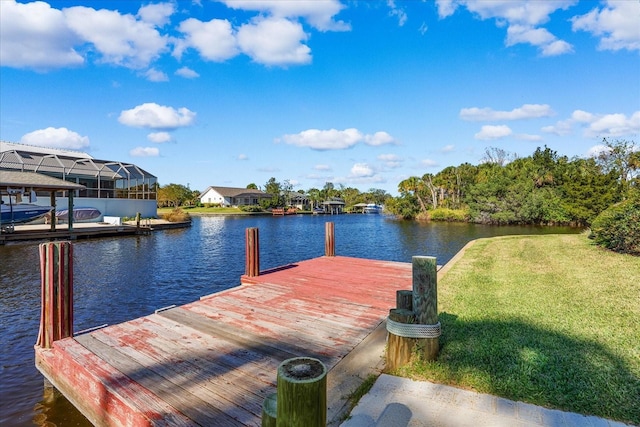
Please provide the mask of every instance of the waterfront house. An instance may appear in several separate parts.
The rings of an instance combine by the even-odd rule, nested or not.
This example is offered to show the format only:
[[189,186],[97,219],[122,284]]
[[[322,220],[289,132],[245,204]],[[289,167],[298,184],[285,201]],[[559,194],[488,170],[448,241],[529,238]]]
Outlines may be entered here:
[[259,205],[261,200],[271,200],[273,196],[257,189],[237,188],[231,187],[209,186],[205,191],[201,193],[200,202],[204,204],[217,204],[221,206],[234,207],[255,205]]
[[[102,215],[117,217],[135,216],[139,212],[144,217],[155,217],[157,213],[156,191],[158,186],[157,177],[133,164],[114,160],[99,160],[84,152],[36,146],[0,141],[0,171],[31,172],[48,177],[57,178],[77,185],[77,189],[73,190],[74,206],[97,209]],[[56,209],[60,210],[68,208],[68,190],[59,190],[56,195]],[[38,198],[37,204],[50,204],[50,192],[45,190],[36,191]],[[102,220],[101,216],[94,220]]]

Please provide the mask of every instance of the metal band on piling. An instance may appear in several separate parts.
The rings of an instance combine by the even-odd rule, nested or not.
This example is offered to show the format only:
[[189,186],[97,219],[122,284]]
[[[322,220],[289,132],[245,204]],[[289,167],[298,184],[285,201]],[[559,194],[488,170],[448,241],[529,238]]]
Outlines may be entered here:
[[388,332],[400,337],[411,338],[438,338],[441,334],[441,325],[439,321],[434,325],[410,324],[402,323],[394,321],[388,318],[386,327]]

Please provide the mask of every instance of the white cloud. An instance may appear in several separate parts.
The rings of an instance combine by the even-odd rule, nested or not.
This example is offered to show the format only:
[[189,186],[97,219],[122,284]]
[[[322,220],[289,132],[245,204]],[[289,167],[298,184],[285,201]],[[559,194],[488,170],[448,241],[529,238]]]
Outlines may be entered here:
[[600,38],[598,49],[615,51],[620,49],[635,50],[640,50],[640,4],[638,1],[620,0],[608,0],[602,8],[595,8],[585,15],[577,16],[572,19],[572,27],[574,31],[586,31]]
[[200,77],[200,75],[195,71],[187,67],[182,67],[176,71],[175,74],[182,77],[191,79]]
[[222,0],[229,8],[253,11],[258,11],[276,18],[289,18],[294,20],[300,17],[305,19],[312,26],[321,31],[345,31],[350,30],[350,25],[342,21],[336,21],[332,18],[346,7],[339,0],[311,1],[293,1],[271,0]]
[[546,104],[525,104],[510,111],[497,111],[490,108],[477,108],[479,107],[465,108],[461,109],[460,116],[463,120],[470,121],[491,121],[514,120],[518,120],[553,116],[554,113],[550,106]]
[[362,141],[364,137],[361,132],[354,128],[341,131],[335,129],[325,130],[311,129],[295,134],[288,134],[283,136],[282,139],[285,143],[302,147],[308,147],[315,150],[336,150],[349,148]]
[[364,163],[357,163],[352,166],[350,173],[352,177],[359,178],[365,178],[374,176],[375,172],[368,164]]
[[159,155],[159,149],[155,147],[137,147],[131,150],[130,150],[129,154],[133,157],[158,157]]
[[76,6],[69,8],[63,9],[67,25],[83,40],[92,44],[101,56],[99,61],[135,69],[145,68],[162,53],[167,51],[168,37],[160,35],[153,24],[138,20],[132,15],[122,15],[117,11],[104,9],[98,10],[88,7]]
[[320,171],[329,171],[332,169],[331,166],[324,164],[319,164],[314,166],[314,169]]
[[375,146],[379,146],[389,144],[391,144],[395,142],[394,138],[386,132],[382,131],[378,131],[372,135],[365,135],[364,142],[368,145]]
[[544,133],[551,133],[560,136],[565,136],[571,134],[573,127],[573,120],[565,120],[559,121],[554,125],[546,126],[541,129]]
[[602,153],[609,150],[609,149],[606,145],[598,144],[589,149],[586,153],[587,157],[597,157]]
[[89,146],[90,142],[88,137],[82,136],[75,132],[63,127],[59,128],[47,127],[49,128],[34,131],[23,135],[20,142],[24,144],[53,148],[70,149],[83,149]]
[[556,40],[550,43],[549,43],[542,47],[542,52],[543,56],[555,56],[567,53],[572,53],[573,49],[572,45],[562,40]]
[[350,148],[361,142],[373,146],[378,146],[394,142],[394,140],[387,132],[377,132],[373,135],[365,134],[354,128],[351,128],[340,131],[335,129],[325,130],[311,129],[303,131],[297,134],[290,134],[284,135],[281,139],[277,139],[276,142],[282,141],[288,144],[304,147],[308,147],[315,150],[337,150]]
[[572,114],[571,119],[577,122],[586,123],[593,122],[596,118],[597,117],[593,114],[585,111],[579,110],[575,110]]
[[491,140],[503,138],[508,136],[512,134],[512,130],[508,126],[504,125],[493,126],[489,125],[484,125],[486,126],[482,126],[481,131],[475,134],[474,137],[475,139],[484,140]]
[[214,19],[207,22],[203,22],[194,18],[190,18],[180,23],[178,29],[181,33],[185,34],[185,38],[176,41],[173,55],[179,59],[184,51],[189,48],[197,50],[202,58],[206,60],[220,62],[224,61],[237,55],[239,52],[235,35],[230,22],[226,20]]
[[636,111],[631,117],[628,117],[624,114],[609,114],[598,117],[590,123],[584,134],[588,137],[618,137],[640,133],[640,111]]
[[507,35],[505,43],[508,47],[522,43],[537,46],[543,56],[553,56],[573,52],[572,46],[567,42],[559,39],[541,26],[549,21],[551,14],[560,9],[566,9],[575,4],[578,0],[530,1],[513,1],[507,0],[497,1],[475,0],[436,0],[439,15],[441,19],[453,15],[458,7],[462,6],[482,20],[495,19],[498,27],[507,26]]
[[394,0],[387,0],[387,5],[390,9],[389,15],[397,17],[398,21],[398,24],[401,28],[405,24],[408,19],[408,17],[404,9],[400,7],[397,6]]
[[4,66],[23,68],[47,69],[82,65],[85,59],[75,50],[75,46],[79,41],[75,33],[70,30],[66,24],[64,15],[60,10],[54,9],[44,2],[18,3],[12,0],[1,0],[0,6],[0,63]]
[[284,66],[295,64],[307,64],[311,62],[311,49],[303,43],[309,37],[304,31],[301,24],[282,18],[278,19],[274,18],[265,19],[257,18],[250,23],[240,26],[237,35],[237,40],[241,50],[259,64]]
[[237,158],[237,160],[243,161],[244,160],[248,160],[248,156],[245,154],[239,154]]
[[164,143],[169,142],[172,140],[171,135],[167,132],[154,132],[156,133],[151,133],[147,135],[147,139],[152,142],[157,143]]
[[151,4],[141,7],[138,11],[138,17],[140,17],[142,21],[152,24],[159,27],[166,25],[169,21],[170,16],[175,12],[175,6],[171,3],[159,3],[157,4]]
[[184,108],[175,109],[171,107],[163,106],[153,103],[146,103],[129,110],[122,111],[118,119],[119,122],[127,126],[170,130],[182,127],[190,126],[195,122],[196,113]]
[[144,74],[147,79],[148,80],[154,82],[162,82],[169,81],[168,77],[165,73],[154,68],[150,68],[152,69],[147,70]]
[[634,135],[640,133],[640,111],[636,111],[630,116],[621,113],[605,114],[596,114],[581,110],[575,110],[569,119],[557,122],[555,126],[549,126],[541,128],[545,132],[552,133],[562,136],[570,134],[574,125],[584,126],[583,136],[590,138],[611,137],[618,137]]

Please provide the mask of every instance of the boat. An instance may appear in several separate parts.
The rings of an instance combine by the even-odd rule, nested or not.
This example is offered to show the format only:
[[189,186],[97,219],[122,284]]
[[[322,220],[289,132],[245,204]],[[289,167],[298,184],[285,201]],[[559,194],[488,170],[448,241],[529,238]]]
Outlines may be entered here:
[[375,203],[369,203],[371,204],[367,204],[362,211],[366,214],[380,214],[384,208],[380,205],[374,204]]
[[[91,207],[73,207],[73,221],[76,222],[91,221],[95,219],[100,217],[102,214],[98,209]],[[56,211],[55,216],[58,221],[68,221],[69,217],[69,209],[64,209],[62,210]],[[49,220],[51,215],[48,215]]]
[[[0,224],[19,224],[33,221],[43,217],[54,208],[51,206],[36,205],[37,198],[34,190],[28,191],[23,188],[7,188],[8,199],[8,203],[1,199],[0,208]],[[28,201],[23,201],[23,196],[28,197]]]
[[54,208],[50,206],[41,206],[29,203],[20,203],[16,204],[2,202],[0,210],[0,223],[5,224],[11,223],[12,224],[17,224],[30,222],[43,217]]

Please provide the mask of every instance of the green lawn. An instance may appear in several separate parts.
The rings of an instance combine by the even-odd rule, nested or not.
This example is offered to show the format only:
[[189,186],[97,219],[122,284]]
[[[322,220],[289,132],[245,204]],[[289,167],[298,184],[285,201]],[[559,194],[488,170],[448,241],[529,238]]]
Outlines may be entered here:
[[440,340],[439,360],[431,363],[418,362],[401,370],[400,375],[452,385],[552,408],[599,416],[640,425],[640,257],[612,253],[594,246],[585,234],[575,235],[516,236],[477,240],[438,283],[438,309],[443,331]]
[[[252,213],[242,211],[238,208],[230,207],[196,207],[190,208],[182,207],[181,209],[190,214],[199,215],[208,215],[206,214],[215,215],[251,215]],[[158,208],[157,211],[159,217],[163,214],[171,212],[174,208]]]

